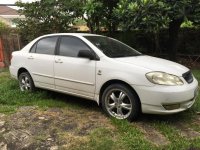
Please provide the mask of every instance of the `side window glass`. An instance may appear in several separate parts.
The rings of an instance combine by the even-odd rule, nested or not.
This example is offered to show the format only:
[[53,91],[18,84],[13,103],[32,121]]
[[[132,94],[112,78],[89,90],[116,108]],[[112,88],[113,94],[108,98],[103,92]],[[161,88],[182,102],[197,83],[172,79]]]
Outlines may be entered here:
[[55,49],[58,37],[46,37],[48,38],[44,38],[39,41],[38,40],[36,51],[36,53],[43,54],[45,54],[54,55],[55,51]]
[[74,57],[78,57],[78,54],[80,50],[90,50],[90,49],[84,42],[79,39],[75,37],[65,36],[67,37],[62,37],[60,42],[59,55],[64,56]]
[[37,44],[34,44],[31,49],[30,52],[31,53],[35,53],[36,47]]

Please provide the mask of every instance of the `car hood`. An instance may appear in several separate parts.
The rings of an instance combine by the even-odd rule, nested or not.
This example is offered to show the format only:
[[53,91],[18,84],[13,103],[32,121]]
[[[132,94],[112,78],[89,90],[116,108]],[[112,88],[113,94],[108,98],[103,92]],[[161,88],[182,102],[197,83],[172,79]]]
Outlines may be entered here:
[[181,75],[189,70],[189,69],[185,67],[184,66],[174,62],[159,58],[143,55],[139,56],[129,57],[118,58],[115,58],[115,60],[126,63],[131,64],[145,68],[149,69],[153,71],[158,71],[165,72],[171,74],[173,74],[179,76],[183,76]]

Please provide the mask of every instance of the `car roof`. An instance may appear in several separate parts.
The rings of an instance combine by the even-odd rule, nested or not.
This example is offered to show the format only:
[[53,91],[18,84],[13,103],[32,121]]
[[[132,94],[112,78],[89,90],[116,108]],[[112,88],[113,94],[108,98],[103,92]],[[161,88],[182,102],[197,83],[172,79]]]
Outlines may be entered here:
[[52,33],[54,34],[49,34],[43,35],[43,37],[50,36],[57,36],[66,35],[79,36],[103,36],[101,35],[94,34],[88,33]]

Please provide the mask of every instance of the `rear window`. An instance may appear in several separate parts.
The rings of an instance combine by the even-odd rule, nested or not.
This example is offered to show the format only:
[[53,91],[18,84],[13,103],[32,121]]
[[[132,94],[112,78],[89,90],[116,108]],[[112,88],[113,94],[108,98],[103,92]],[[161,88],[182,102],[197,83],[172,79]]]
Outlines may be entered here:
[[[45,54],[54,55],[55,53],[55,49],[58,37],[47,37],[45,38],[44,38],[38,41],[37,43],[35,52],[41,54]],[[33,49],[34,51],[34,45],[31,50]]]

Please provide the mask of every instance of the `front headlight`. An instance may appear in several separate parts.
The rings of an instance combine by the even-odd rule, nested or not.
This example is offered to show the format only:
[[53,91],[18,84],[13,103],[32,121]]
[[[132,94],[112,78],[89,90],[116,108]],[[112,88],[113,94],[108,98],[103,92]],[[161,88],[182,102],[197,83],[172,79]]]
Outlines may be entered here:
[[155,84],[166,85],[182,85],[184,84],[182,80],[177,76],[162,72],[149,72],[151,73],[147,73],[146,76],[149,81]]

